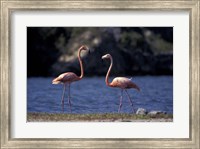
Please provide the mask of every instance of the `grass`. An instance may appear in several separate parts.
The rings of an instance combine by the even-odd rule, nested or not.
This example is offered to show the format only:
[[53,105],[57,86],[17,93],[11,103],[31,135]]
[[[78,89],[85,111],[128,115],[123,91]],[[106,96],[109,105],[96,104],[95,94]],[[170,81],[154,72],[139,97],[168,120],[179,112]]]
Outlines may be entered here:
[[54,114],[46,113],[28,113],[27,117],[27,121],[30,122],[75,122],[73,121],[82,122],[93,122],[91,121],[98,122],[116,122],[114,121],[121,122],[142,121],[172,121],[173,117],[173,115],[172,114],[168,114],[150,115],[145,115],[127,114],[110,113],[98,114],[77,114],[59,113]]

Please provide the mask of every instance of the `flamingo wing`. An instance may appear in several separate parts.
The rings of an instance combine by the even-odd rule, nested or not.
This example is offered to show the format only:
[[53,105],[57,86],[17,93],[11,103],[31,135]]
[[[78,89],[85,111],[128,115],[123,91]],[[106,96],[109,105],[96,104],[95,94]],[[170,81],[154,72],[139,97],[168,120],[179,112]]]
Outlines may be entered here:
[[124,89],[134,88],[138,90],[139,91],[140,91],[139,87],[134,83],[131,81],[132,77],[131,79],[123,77],[116,77],[116,79],[115,77],[111,83],[111,86],[114,87],[118,87]]
[[66,72],[68,73],[64,73],[60,75],[52,81],[52,84],[66,83],[70,83],[74,81],[77,81],[79,78],[75,73],[71,72]]

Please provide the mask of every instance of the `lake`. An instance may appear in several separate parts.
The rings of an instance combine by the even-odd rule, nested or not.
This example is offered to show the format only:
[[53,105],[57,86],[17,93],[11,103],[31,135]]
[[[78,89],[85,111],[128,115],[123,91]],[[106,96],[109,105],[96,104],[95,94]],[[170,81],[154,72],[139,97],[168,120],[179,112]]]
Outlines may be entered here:
[[[105,77],[84,77],[81,81],[75,82],[71,84],[71,93],[72,113],[82,114],[95,113],[117,113],[119,105],[119,99],[121,94],[121,90],[117,88],[110,88],[105,85]],[[148,111],[156,110],[157,111],[164,111],[168,113],[173,113],[173,76],[138,76],[132,78],[132,81],[136,83],[140,87],[141,91],[139,92],[134,89],[129,89],[128,92],[133,102],[134,109],[136,110],[139,108],[144,108]],[[28,78],[27,85],[27,112],[35,112],[58,113],[62,113],[61,103],[61,99],[63,90],[63,85],[61,84],[55,85],[51,83],[53,78],[45,78],[36,77],[32,78]],[[121,113],[131,113],[132,110],[129,101],[124,91],[123,105],[122,106]],[[66,87],[65,102],[64,113],[70,113],[67,96],[67,89]],[[111,80],[114,78],[110,78],[110,82]]]

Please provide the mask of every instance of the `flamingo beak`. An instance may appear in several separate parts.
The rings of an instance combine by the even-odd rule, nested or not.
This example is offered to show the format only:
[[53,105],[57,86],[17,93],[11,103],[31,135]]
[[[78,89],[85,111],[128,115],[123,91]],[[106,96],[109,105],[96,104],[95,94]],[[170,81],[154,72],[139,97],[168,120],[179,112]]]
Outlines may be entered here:
[[102,60],[106,58],[106,55],[104,55],[103,57],[102,55]]
[[106,58],[105,55],[103,57],[102,55],[101,63],[102,61],[102,65],[104,61],[102,60]]

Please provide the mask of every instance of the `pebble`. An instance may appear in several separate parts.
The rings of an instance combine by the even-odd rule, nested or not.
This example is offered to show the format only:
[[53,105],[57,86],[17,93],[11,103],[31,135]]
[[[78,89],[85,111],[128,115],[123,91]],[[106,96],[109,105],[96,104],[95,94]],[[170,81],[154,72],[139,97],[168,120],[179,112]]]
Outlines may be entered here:
[[138,108],[138,111],[137,109],[136,114],[141,115],[147,115],[145,114],[153,116],[155,115],[164,114],[168,114],[164,111],[158,111],[154,110],[149,112],[147,112],[147,110],[143,108]]

